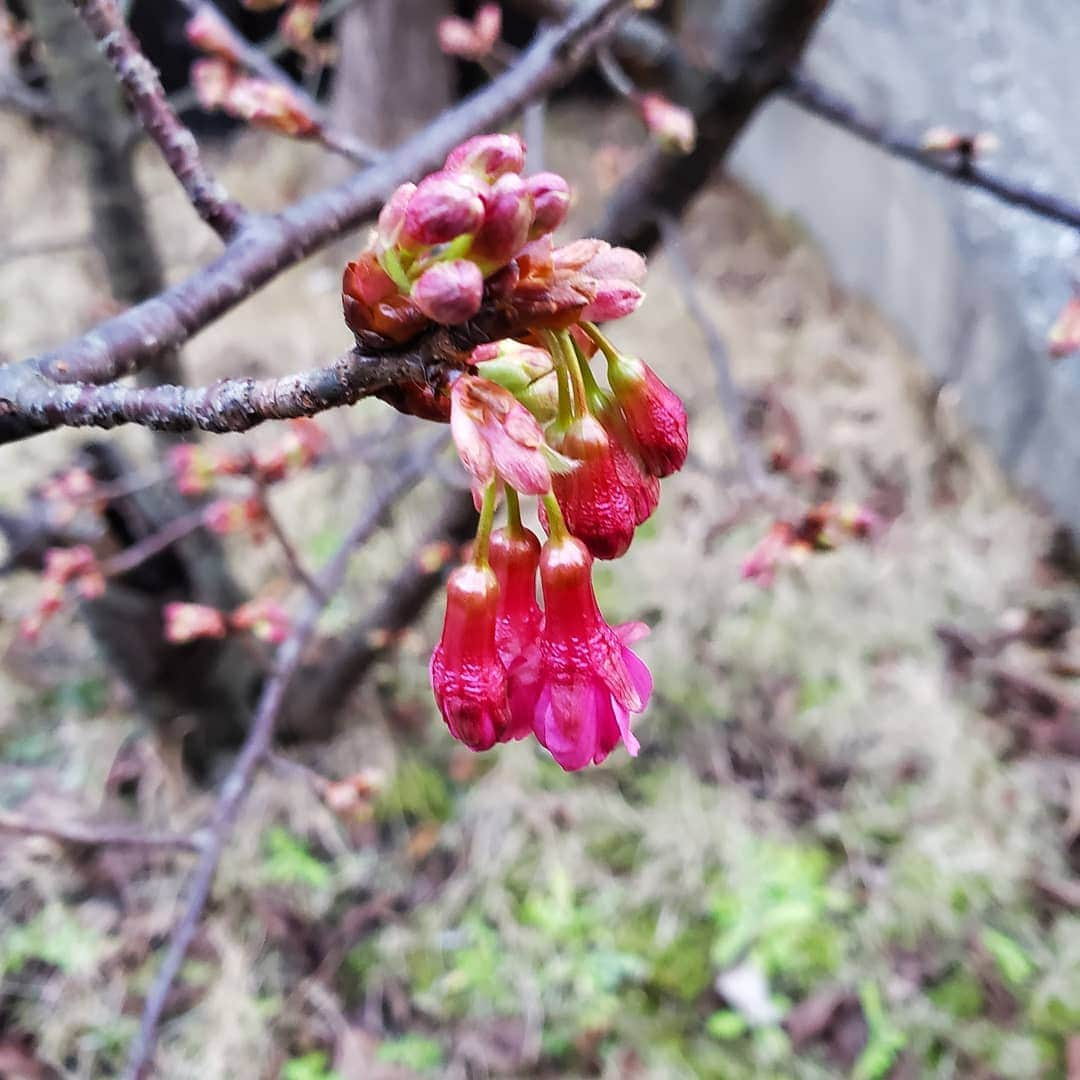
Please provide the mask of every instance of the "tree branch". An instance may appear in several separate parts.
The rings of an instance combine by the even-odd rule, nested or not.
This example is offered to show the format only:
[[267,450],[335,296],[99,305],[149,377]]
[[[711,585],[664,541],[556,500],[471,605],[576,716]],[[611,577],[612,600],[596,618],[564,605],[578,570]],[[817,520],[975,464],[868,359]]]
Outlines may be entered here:
[[630,0],[591,0],[562,25],[540,34],[514,67],[464,102],[445,113],[374,166],[325,191],[309,197],[272,216],[249,215],[223,253],[214,262],[164,292],[95,327],[85,335],[49,353],[0,368],[0,441],[7,441],[60,424],[61,420],[26,428],[18,402],[19,389],[36,375],[61,383],[106,383],[138,371],[162,350],[177,347],[287,269],[353,229],[375,212],[395,186],[437,164],[454,146],[478,131],[493,129],[525,104],[569,78],[584,62],[593,46],[611,30],[611,17]]
[[862,141],[944,177],[987,193],[1005,203],[1074,229],[1080,229],[1080,205],[993,174],[968,155],[959,153],[946,154],[926,150],[920,140],[907,138],[894,132],[883,122],[874,122],[862,115],[857,107],[804,75],[794,74],[778,89],[788,100],[814,115],[848,132]]
[[235,234],[245,213],[239,204],[231,200],[220,183],[212,177],[203,164],[197,144],[190,130],[180,120],[168,102],[156,70],[143,54],[138,42],[127,26],[115,0],[73,0],[77,10],[105,53],[137,114],[144,129],[156,144],[199,215],[226,241]]

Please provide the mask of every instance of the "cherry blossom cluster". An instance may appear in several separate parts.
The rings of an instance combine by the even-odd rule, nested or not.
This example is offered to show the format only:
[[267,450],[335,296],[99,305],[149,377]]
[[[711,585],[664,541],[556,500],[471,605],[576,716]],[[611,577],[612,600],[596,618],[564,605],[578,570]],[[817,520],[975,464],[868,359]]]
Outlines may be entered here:
[[[587,238],[558,247],[550,234],[564,221],[570,202],[569,185],[553,172],[523,177],[524,147],[516,136],[492,135],[472,138],[450,153],[442,170],[394,192],[382,212],[368,250],[346,268],[342,289],[346,321],[362,345],[408,342],[434,325],[457,326],[494,310],[513,328],[507,338],[476,348],[466,369],[426,392],[422,407],[408,410],[449,421],[457,451],[471,479],[480,519],[470,559],[450,574],[443,634],[430,663],[436,703],[452,735],[477,752],[533,734],[563,768],[572,771],[603,760],[621,741],[632,755],[639,750],[629,717],[644,710],[651,692],[651,676],[630,646],[648,631],[640,622],[611,627],[600,613],[590,578],[594,559],[614,559],[627,552],[636,530],[658,507],[661,479],[680,469],[687,456],[687,417],[680,399],[643,360],[620,353],[595,324],[632,313],[643,299],[644,262],[638,254]],[[521,496],[536,497],[545,542],[522,523]],[[507,525],[493,528],[499,496],[506,498]]]

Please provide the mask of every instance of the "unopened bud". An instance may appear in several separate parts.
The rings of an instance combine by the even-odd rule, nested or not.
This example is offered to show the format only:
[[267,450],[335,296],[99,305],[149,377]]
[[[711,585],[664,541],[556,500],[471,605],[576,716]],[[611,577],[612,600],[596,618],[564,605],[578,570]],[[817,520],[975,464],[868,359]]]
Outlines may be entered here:
[[693,150],[696,142],[696,124],[692,113],[659,94],[649,93],[641,96],[637,104],[642,120],[650,132],[657,140],[663,149],[678,153],[687,154]]
[[490,134],[476,136],[467,140],[452,151],[447,157],[444,168],[449,171],[474,171],[492,180],[506,173],[521,173],[525,163],[525,145],[517,135]]
[[483,223],[484,205],[477,192],[451,175],[443,173],[427,177],[421,182],[408,202],[401,237],[402,246],[412,249],[446,243],[462,235],[475,233]]
[[470,257],[474,259],[488,272],[507,264],[528,240],[533,219],[533,203],[520,176],[509,173],[497,179],[486,202],[484,221],[470,248]]
[[480,309],[483,296],[483,279],[480,269],[473,263],[467,260],[454,260],[446,262],[437,263],[426,270],[413,285],[412,300],[422,313],[433,321],[442,325],[457,325],[473,317]]
[[557,174],[549,172],[543,172],[528,177],[525,182],[526,189],[532,197],[534,210],[530,239],[552,232],[564,222],[569,210],[571,199],[570,187],[566,180]]

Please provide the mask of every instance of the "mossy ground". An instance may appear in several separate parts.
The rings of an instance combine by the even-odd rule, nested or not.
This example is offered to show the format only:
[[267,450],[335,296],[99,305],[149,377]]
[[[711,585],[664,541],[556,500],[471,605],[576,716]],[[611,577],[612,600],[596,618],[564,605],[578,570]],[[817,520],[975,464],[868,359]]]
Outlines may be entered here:
[[[935,629],[944,623],[983,635],[1024,609],[1055,602],[1075,610],[1076,590],[1039,568],[1051,524],[1005,485],[878,316],[831,285],[826,266],[792,226],[771,220],[744,192],[720,182],[700,199],[685,227],[704,299],[729,344],[735,376],[753,390],[770,385],[796,418],[806,449],[837,472],[842,496],[870,500],[890,491],[900,513],[881,541],[815,557],[765,591],[740,580],[739,563],[770,519],[742,506],[710,363],[662,254],[653,263],[646,306],[615,333],[685,394],[692,410],[693,464],[666,485],[662,508],[623,561],[597,572],[601,602],[612,619],[644,618],[654,631],[641,648],[657,679],[654,703],[638,724],[643,754],[567,777],[530,742],[477,758],[453,746],[430,704],[425,662],[440,616],[434,610],[356,698],[344,733],[299,755],[326,776],[376,767],[385,780],[368,819],[344,828],[300,776],[260,775],[221,869],[208,915],[176,991],[161,1043],[160,1074],[168,1078],[471,1076],[570,1077],[1063,1077],[1068,1039],[1080,1030],[1080,917],[1037,885],[1070,878],[1080,764],[1013,738],[1023,715],[987,716],[982,686],[949,676]],[[121,1059],[176,906],[188,857],[111,852],[63,854],[50,841],[3,838],[0,868],[0,1056],[24,1053],[71,1077],[109,1076]],[[15,640],[14,621],[33,599],[32,579],[6,581],[0,603],[5,669],[0,715],[0,797],[39,815],[129,815],[155,827],[192,828],[211,799],[184,780],[103,672],[76,623],[58,622],[34,652]],[[335,290],[344,247],[293,272],[189,349],[193,377],[203,382],[224,370],[279,371],[317,363],[344,345]],[[92,252],[0,267],[3,349],[16,356],[89,323],[104,300]],[[19,197],[7,202],[5,230],[18,239],[83,228],[72,163],[43,140],[7,125],[0,140]],[[292,485],[279,504],[309,561],[324,552],[371,481],[360,467]],[[266,205],[315,181],[314,159],[260,139],[240,143],[222,169],[235,193]],[[145,179],[174,276],[214,249],[149,160]],[[400,548],[421,526],[435,484],[365,556],[327,626],[361,609]],[[59,435],[7,450],[0,502],[14,507],[28,484],[61,461],[77,439]],[[588,188],[596,171],[582,115],[557,116],[550,156]],[[139,763],[137,805],[122,805],[104,783],[119,749]],[[386,420],[382,405],[323,418],[334,435]],[[244,578],[285,589],[270,553],[244,559]],[[1044,654],[1016,646],[1008,661],[1043,678]]]

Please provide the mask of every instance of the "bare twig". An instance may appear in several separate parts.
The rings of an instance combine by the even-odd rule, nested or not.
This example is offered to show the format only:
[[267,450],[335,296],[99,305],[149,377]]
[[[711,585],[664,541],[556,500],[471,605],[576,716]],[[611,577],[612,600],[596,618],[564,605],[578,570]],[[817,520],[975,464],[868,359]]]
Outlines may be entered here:
[[95,847],[101,846],[155,848],[167,848],[197,852],[204,847],[200,833],[182,834],[149,832],[121,825],[93,824],[82,822],[48,822],[7,811],[0,811],[0,832],[25,836],[43,836],[66,844]]
[[[350,231],[375,212],[394,186],[435,165],[454,145],[478,131],[494,128],[528,101],[542,95],[577,71],[597,42],[611,30],[610,20],[629,0],[590,0],[565,23],[540,35],[515,66],[465,102],[443,113],[437,120],[372,167],[327,190],[307,198],[272,217],[250,217],[219,259],[157,296],[94,328],[91,332],[49,353],[0,368],[0,438],[7,441],[66,423],[62,412],[49,417],[49,406],[41,407],[42,385],[29,386],[42,377],[60,383],[105,383],[139,371],[164,350],[177,347],[285,270]],[[36,423],[27,424],[26,407],[37,409]],[[28,390],[38,404],[18,399]],[[290,415],[305,414],[293,400]],[[116,409],[113,414],[118,422],[124,410]],[[241,413],[245,402],[233,399]],[[325,378],[333,378],[333,370],[325,369]],[[67,404],[79,413],[77,401]],[[193,417],[186,426],[198,426]],[[75,399],[86,389],[78,387]]]
[[104,561],[101,565],[101,570],[105,577],[116,577],[129,572],[203,526],[204,515],[201,509],[175,518],[162,528],[128,547],[118,554]]
[[195,935],[212,887],[220,859],[256,773],[270,751],[274,730],[291,682],[299,667],[304,650],[313,635],[320,617],[329,600],[343,585],[352,553],[367,541],[381,524],[394,501],[414,483],[419,460],[426,460],[442,436],[421,450],[412,465],[408,467],[362,511],[318,577],[318,592],[310,595],[287,640],[279,647],[271,673],[262,691],[252,725],[235,762],[224,781],[205,833],[207,838],[199,860],[189,880],[183,912],[170,938],[168,949],[147,996],[138,1033],[132,1045],[124,1074],[130,1080],[141,1080],[148,1075],[167,998]]
[[85,23],[100,43],[139,118],[143,127],[156,144],[199,215],[226,241],[234,235],[244,215],[243,209],[229,197],[218,181],[212,177],[202,162],[197,144],[189,129],[183,124],[167,101],[157,71],[143,54],[138,42],[127,26],[115,0],[73,0]]
[[983,191],[1008,204],[1074,229],[1080,229],[1080,205],[991,173],[969,155],[932,152],[925,149],[920,139],[911,139],[898,134],[885,123],[872,121],[865,117],[854,104],[833,93],[820,84],[801,74],[794,74],[778,89],[785,97],[807,111],[847,131],[862,141],[944,177]]
[[762,491],[765,487],[765,478],[760,459],[751,447],[746,426],[742,397],[732,375],[726,346],[715,324],[702,304],[696,284],[695,275],[685,251],[682,231],[677,221],[669,215],[663,214],[659,218],[665,250],[679,284],[680,298],[702,334],[716,375],[718,397],[725,414],[743,478],[751,490]]
[[304,566],[297,551],[272,506],[268,486],[256,481],[256,496],[259,501],[263,515],[270,530],[280,548],[293,577],[314,596],[327,602],[328,598],[323,595],[319,584]]

